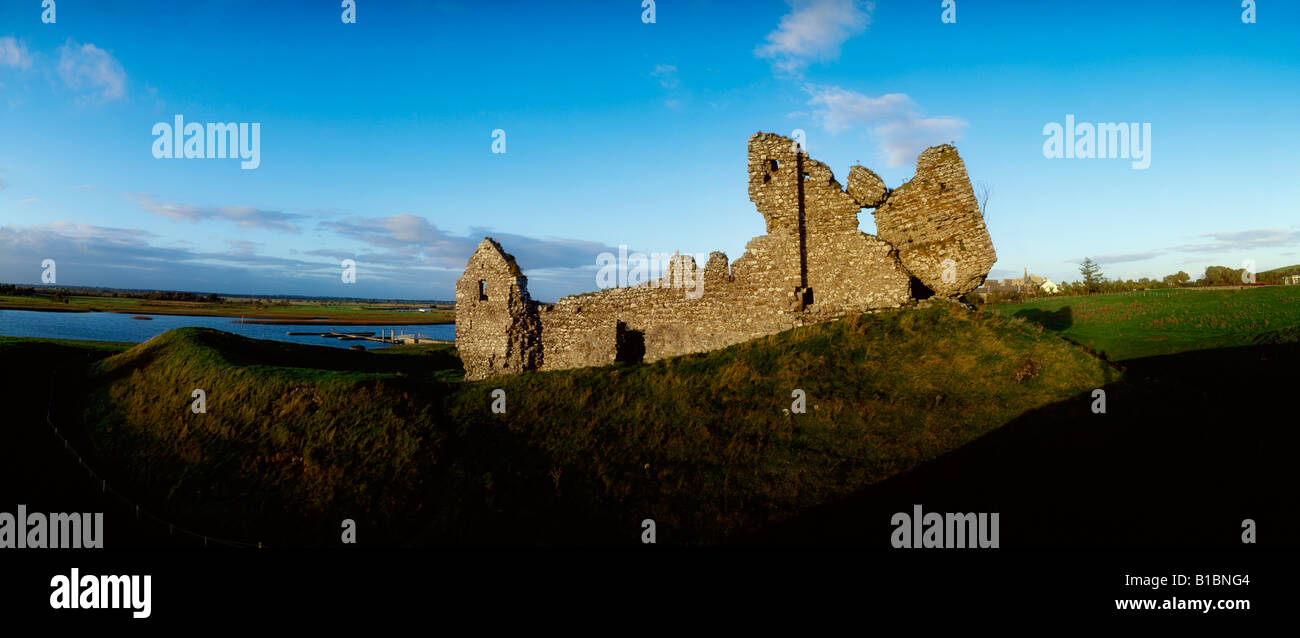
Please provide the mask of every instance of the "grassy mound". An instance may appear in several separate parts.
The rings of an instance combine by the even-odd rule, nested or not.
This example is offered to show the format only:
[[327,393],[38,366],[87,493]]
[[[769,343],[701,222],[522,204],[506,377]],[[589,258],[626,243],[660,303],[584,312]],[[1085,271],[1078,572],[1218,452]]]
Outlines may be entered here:
[[[342,518],[357,519],[368,542],[432,543],[461,542],[554,543],[637,542],[644,517],[657,520],[660,543],[712,543],[766,526],[937,457],[1028,411],[1104,385],[1119,375],[1111,366],[1027,321],[992,313],[974,314],[942,302],[932,307],[862,316],[795,330],[716,351],[648,364],[518,375],[470,383],[449,382],[457,372],[451,349],[422,348],[381,354],[256,341],[201,328],[172,331],[92,366],[86,423],[97,454],[155,502],[187,520],[276,542],[333,544]],[[191,414],[191,390],[207,391],[207,414]],[[492,413],[492,390],[506,391],[506,414]],[[806,393],[806,413],[791,413],[796,388]]]
[[[89,406],[85,420],[95,455],[167,510],[189,515],[193,522],[234,535],[256,535],[256,540],[281,541],[305,518],[309,537],[344,517],[393,523],[406,512],[419,513],[425,480],[441,435],[435,424],[438,374],[415,358],[257,340],[205,328],[184,328],[170,331],[91,367]],[[191,409],[195,388],[206,392],[206,413],[196,415]],[[259,534],[268,524],[279,533]],[[443,363],[456,359],[444,352]]]

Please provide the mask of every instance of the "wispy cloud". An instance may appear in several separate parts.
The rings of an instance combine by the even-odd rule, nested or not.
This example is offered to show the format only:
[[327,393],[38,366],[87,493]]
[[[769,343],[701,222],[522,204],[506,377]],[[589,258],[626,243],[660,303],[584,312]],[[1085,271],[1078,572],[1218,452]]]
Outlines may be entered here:
[[1214,241],[1195,244],[1190,244],[1173,247],[1172,250],[1201,253],[1237,251],[1284,246],[1300,243],[1300,231],[1279,229],[1256,229],[1243,231],[1210,233],[1200,236]]
[[680,89],[680,81],[677,66],[669,64],[656,64],[650,75],[658,81],[660,85],[668,94],[663,103],[670,108],[675,109],[679,107],[689,95],[684,95],[684,91]]
[[[1167,255],[1171,253],[1193,253],[1197,254],[1220,253],[1240,253],[1244,251],[1261,250],[1287,246],[1300,245],[1300,231],[1280,229],[1254,229],[1242,231],[1231,231],[1210,233],[1199,236],[1213,241],[1175,246],[1132,253],[1097,255],[1090,256],[1092,260],[1103,265],[1112,265],[1121,263],[1141,261]],[[1083,256],[1066,260],[1066,263],[1081,263]],[[1288,253],[1278,253],[1284,256]]]
[[807,103],[815,108],[812,114],[814,120],[830,133],[838,133],[862,125],[878,125],[882,122],[899,120],[915,112],[915,106],[910,97],[904,94],[894,93],[874,97],[836,86],[807,85],[804,90],[812,96]]
[[[500,241],[525,269],[594,268],[598,253],[618,250],[600,242],[552,237],[540,238],[496,232],[489,228],[472,227],[468,235],[460,235],[440,229],[426,218],[409,213],[377,218],[351,218],[338,222],[324,221],[319,226],[332,230],[339,235],[384,250],[380,252],[366,254],[367,258],[390,263],[424,263],[450,268],[462,269],[482,238],[490,235]],[[323,249],[312,253],[332,257],[346,257],[347,253],[330,249]]]
[[469,239],[474,240],[487,236],[491,236],[500,241],[509,253],[514,255],[522,268],[530,268],[542,270],[565,269],[596,270],[596,258],[600,253],[609,252],[617,254],[618,248],[599,242],[585,240],[551,237],[540,238],[506,233],[494,232],[487,228],[471,227]]
[[106,101],[119,99],[125,96],[126,74],[121,65],[112,55],[92,44],[79,45],[70,38],[59,50],[58,74],[69,88],[75,91],[94,93]]
[[661,86],[666,89],[676,89],[679,84],[679,80],[677,76],[677,68],[675,65],[661,64],[657,64],[651,73],[651,76],[657,78]]
[[[1147,251],[1134,253],[1110,254],[1093,256],[1089,257],[1095,262],[1102,265],[1109,265],[1146,260],[1165,255],[1167,251],[1158,249]],[[1066,260],[1066,263],[1078,264],[1083,262],[1084,256],[1072,259]]]
[[46,258],[57,260],[60,284],[225,292],[292,293],[312,285],[316,286],[315,294],[349,294],[350,290],[336,290],[330,285],[338,280],[337,264],[305,261],[258,255],[243,250],[252,247],[232,242],[232,251],[208,253],[160,245],[161,237],[148,231],[57,221],[33,226],[0,226],[0,280],[27,283],[39,281],[39,264]]
[[920,152],[932,145],[958,140],[968,124],[962,119],[950,116],[924,117],[914,101],[906,94],[892,93],[874,97],[837,86],[806,85],[805,89],[811,96],[807,104],[813,107],[812,118],[827,131],[834,134],[859,127],[868,128],[880,141],[880,147],[887,164],[892,167],[905,165],[913,161]]
[[294,221],[305,217],[298,214],[258,209],[247,206],[231,206],[219,207],[161,202],[155,196],[147,194],[138,194],[137,201],[143,210],[178,221],[198,222],[204,220],[219,220],[233,222],[242,227],[251,228],[258,228],[297,233],[299,229]]
[[881,146],[889,166],[899,166],[914,162],[916,157],[927,148],[934,145],[960,139],[962,130],[968,125],[965,121],[957,117],[944,116],[928,118],[911,117],[889,123],[875,129],[874,133],[881,137]]
[[422,268],[448,273],[452,281],[459,277],[480,241],[489,236],[498,240],[528,276],[530,289],[536,299],[554,299],[565,295],[596,289],[597,256],[606,252],[617,254],[618,248],[600,242],[560,237],[536,237],[500,232],[484,227],[470,227],[468,235],[461,235],[440,229],[423,217],[409,214],[400,214],[379,218],[349,218],[342,221],[323,221],[318,226],[378,250],[354,252],[336,248],[325,248],[309,251],[309,255],[325,257],[335,260],[350,258],[358,263],[392,269],[393,275],[406,277]]
[[[405,263],[412,264],[430,262],[450,267],[459,261],[462,268],[477,243],[466,237],[456,235],[440,229],[424,217],[404,213],[384,217],[374,218],[351,217],[340,221],[322,221],[319,226],[333,231],[340,236],[371,246],[384,249],[384,252],[368,254],[367,259],[389,263]],[[328,251],[332,256],[335,251]]]
[[[444,231],[416,215],[396,215],[380,218],[354,218],[341,222],[323,222],[319,225],[364,243],[372,249],[350,250],[345,247],[305,251],[300,258],[260,254],[263,244],[242,239],[226,240],[227,250],[201,251],[174,241],[164,246],[165,238],[147,231],[59,221],[28,227],[0,225],[0,281],[38,282],[42,259],[57,259],[61,284],[91,285],[224,292],[289,293],[419,299],[453,299],[454,285],[482,237],[495,236],[516,259],[529,278],[529,287],[535,298],[548,299],[595,289],[596,256],[603,252],[617,253],[617,249],[598,242],[559,238],[536,238],[475,227],[465,236]],[[355,259],[359,274],[356,286],[340,287],[340,259]]]
[[11,36],[0,37],[0,66],[6,66],[15,67],[22,70],[29,69],[32,63],[32,58],[26,47],[22,42]]
[[831,61],[839,57],[843,43],[852,37],[865,31],[870,22],[873,3],[860,0],[788,0],[792,10],[781,18],[777,28],[766,35],[766,43],[757,47],[754,52],[757,57],[771,60],[773,68],[780,73],[798,76],[813,62]]

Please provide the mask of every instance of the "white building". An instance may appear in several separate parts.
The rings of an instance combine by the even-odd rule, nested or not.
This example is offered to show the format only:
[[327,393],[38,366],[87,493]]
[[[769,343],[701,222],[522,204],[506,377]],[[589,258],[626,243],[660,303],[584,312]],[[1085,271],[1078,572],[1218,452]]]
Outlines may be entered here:
[[1060,287],[1049,279],[1044,279],[1039,286],[1040,291],[1045,294],[1058,294],[1060,291]]

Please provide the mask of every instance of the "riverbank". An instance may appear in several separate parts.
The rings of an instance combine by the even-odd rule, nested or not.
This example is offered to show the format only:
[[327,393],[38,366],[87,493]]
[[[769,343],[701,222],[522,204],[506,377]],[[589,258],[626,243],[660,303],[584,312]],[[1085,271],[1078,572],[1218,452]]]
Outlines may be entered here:
[[287,301],[269,305],[250,301],[226,300],[216,302],[162,301],[133,298],[92,296],[71,296],[66,303],[54,301],[48,297],[0,296],[0,310],[18,310],[66,313],[106,312],[134,315],[163,315],[242,318],[244,323],[275,325],[423,325],[454,324],[455,311],[448,308],[433,308],[426,312],[415,311],[416,305],[406,304],[378,305]]

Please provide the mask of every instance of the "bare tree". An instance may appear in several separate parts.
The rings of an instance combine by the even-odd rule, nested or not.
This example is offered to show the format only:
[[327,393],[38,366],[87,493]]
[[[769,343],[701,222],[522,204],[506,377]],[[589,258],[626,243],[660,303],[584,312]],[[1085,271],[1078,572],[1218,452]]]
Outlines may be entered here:
[[993,187],[987,182],[981,180],[976,183],[974,188],[979,208],[982,216],[987,216],[987,205],[990,197],[993,191]]

